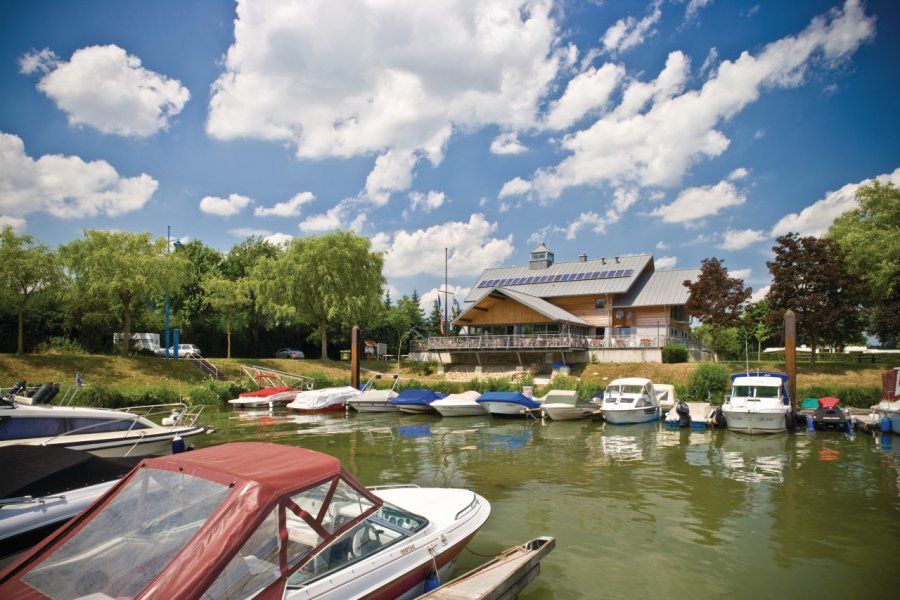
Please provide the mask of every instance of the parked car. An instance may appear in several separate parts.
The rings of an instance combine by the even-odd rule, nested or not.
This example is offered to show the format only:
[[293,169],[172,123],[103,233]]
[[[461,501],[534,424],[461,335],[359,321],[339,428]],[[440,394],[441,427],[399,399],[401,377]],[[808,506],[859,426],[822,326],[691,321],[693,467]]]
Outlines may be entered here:
[[306,357],[302,351],[291,348],[283,348],[276,351],[275,356],[276,358],[291,359],[302,359]]
[[[178,358],[200,358],[202,355],[200,350],[196,345],[190,344],[178,344]],[[169,347],[169,356],[174,358],[175,346]]]

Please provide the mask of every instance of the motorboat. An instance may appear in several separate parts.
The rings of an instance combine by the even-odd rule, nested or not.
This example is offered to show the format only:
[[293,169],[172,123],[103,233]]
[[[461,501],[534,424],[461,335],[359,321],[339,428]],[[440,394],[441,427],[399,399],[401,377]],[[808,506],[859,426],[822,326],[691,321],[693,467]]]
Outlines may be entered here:
[[0,401],[0,447],[14,444],[51,445],[86,451],[103,457],[130,456],[141,456],[166,453],[187,444],[191,437],[207,432],[207,428],[198,421],[204,406],[188,406],[183,403],[172,403],[131,407],[120,409],[110,409],[76,406],[61,406],[39,403],[37,394],[31,399],[8,395]]
[[312,380],[306,377],[282,372],[262,367],[250,366],[242,366],[241,370],[245,372],[257,389],[241,393],[237,398],[227,401],[233,406],[241,408],[247,408],[266,407],[271,408],[284,406],[294,400],[298,392],[305,390],[312,389]]
[[722,406],[722,410],[728,430],[751,434],[759,434],[783,432],[789,428],[789,421],[793,420],[786,384],[789,378],[787,374],[775,372],[747,372],[731,375],[732,384],[731,393]]
[[297,393],[292,401],[286,405],[287,409],[305,413],[319,413],[346,410],[348,401],[361,395],[362,391],[351,386],[323,388],[318,390],[308,390]]
[[508,392],[490,391],[482,394],[475,402],[482,404],[487,412],[492,416],[511,417],[517,417],[524,416],[541,407],[541,403],[531,397],[519,392]]
[[540,410],[542,415],[556,421],[591,418],[597,410],[596,406],[581,404],[577,391],[571,390],[550,390],[541,400]]
[[0,480],[0,562],[7,562],[14,556],[33,546],[65,522],[82,511],[110,488],[139,462],[140,458],[102,458],[83,451],[54,446],[11,445],[0,448],[0,460],[3,476]]
[[93,600],[142,597],[181,600],[204,598],[309,599],[332,600],[412,598],[422,593],[426,577],[447,580],[458,555],[488,519],[491,505],[478,494],[465,489],[404,486],[366,488],[345,471],[336,458],[303,448],[258,442],[234,442],[165,457],[147,459],[94,504],[25,554],[0,574],[0,598],[89,598]]
[[886,432],[891,430],[895,433],[900,433],[900,367],[881,372],[883,385],[881,402],[875,408],[877,413],[880,417],[882,430]]
[[434,401],[445,398],[447,395],[443,393],[425,389],[420,389],[408,388],[401,391],[398,396],[389,401],[390,403],[398,408],[401,412],[411,414],[423,414],[437,412],[431,406]]
[[643,423],[658,420],[660,416],[660,409],[657,395],[653,382],[645,378],[621,378],[612,381],[605,389],[601,405],[601,409],[604,420],[613,424],[628,424]]
[[361,394],[349,399],[347,403],[350,408],[360,412],[399,412],[399,407],[392,404],[390,401],[398,396],[397,388],[401,377],[397,374],[387,376],[393,378],[393,385],[388,389],[375,389],[374,386],[375,381],[382,379],[385,375],[378,373],[371,377],[364,387]]
[[677,402],[674,406],[667,411],[665,415],[664,424],[669,427],[684,428],[706,428],[710,426],[710,420],[711,414],[714,410],[710,402]]
[[840,399],[833,397],[823,397],[818,399],[818,405],[813,414],[807,417],[807,422],[813,430],[830,430],[852,432],[852,420],[848,410],[844,409],[840,406]]
[[667,414],[678,403],[676,391],[674,385],[668,384],[654,383],[654,388],[657,395],[657,400],[662,414]]
[[478,391],[471,390],[465,392],[447,395],[445,398],[433,401],[430,406],[444,417],[473,416],[485,415],[487,412],[482,404],[478,404],[477,400],[481,395]]

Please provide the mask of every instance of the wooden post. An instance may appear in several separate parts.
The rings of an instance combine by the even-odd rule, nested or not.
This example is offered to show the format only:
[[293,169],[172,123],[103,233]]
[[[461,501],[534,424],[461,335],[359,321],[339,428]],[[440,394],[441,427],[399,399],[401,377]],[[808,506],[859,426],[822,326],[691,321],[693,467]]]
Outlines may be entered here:
[[787,310],[784,315],[785,341],[785,365],[786,373],[789,377],[788,384],[788,391],[792,410],[796,409],[796,337],[796,320],[795,313],[791,310]]
[[360,342],[360,333],[358,325],[353,325],[351,332],[351,358],[350,362],[351,372],[351,386],[356,389],[360,389],[360,358],[359,354]]

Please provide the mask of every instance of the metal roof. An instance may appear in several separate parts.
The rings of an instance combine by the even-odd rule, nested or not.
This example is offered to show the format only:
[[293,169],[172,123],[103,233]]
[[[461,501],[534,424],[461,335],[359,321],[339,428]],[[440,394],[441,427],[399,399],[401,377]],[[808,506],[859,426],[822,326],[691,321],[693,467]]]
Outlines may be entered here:
[[[493,292],[502,294],[519,303],[528,307],[554,321],[570,323],[583,326],[591,326],[588,322],[540,298],[523,293],[517,290],[513,290],[505,287],[497,287],[495,288],[489,288],[485,296]],[[476,301],[459,315],[454,322],[457,323],[461,321],[466,314],[473,310],[477,303]]]
[[683,285],[684,280],[696,281],[700,274],[700,269],[682,269],[680,270],[647,272],[640,275],[637,282],[623,297],[617,298],[614,302],[614,307],[666,306],[687,304],[689,296],[689,289]]
[[652,261],[652,255],[639,255],[637,256],[609,257],[584,261],[557,262],[544,269],[532,269],[527,265],[487,269],[482,274],[467,296],[465,302],[477,302],[488,294],[495,287],[490,285],[482,287],[482,283],[495,280],[524,279],[536,276],[578,274],[616,270],[631,271],[629,275],[625,276],[547,283],[525,283],[512,286],[503,284],[502,289],[506,291],[513,287],[516,292],[539,298],[585,295],[620,294],[626,293]]

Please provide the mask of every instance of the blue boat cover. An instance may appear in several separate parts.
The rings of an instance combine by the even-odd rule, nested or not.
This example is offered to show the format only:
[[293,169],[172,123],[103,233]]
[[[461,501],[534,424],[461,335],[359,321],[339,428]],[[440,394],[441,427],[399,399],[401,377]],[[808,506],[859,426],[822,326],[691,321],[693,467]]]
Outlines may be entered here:
[[475,401],[479,403],[484,402],[505,402],[518,404],[527,408],[539,408],[541,404],[526,396],[520,392],[485,392]]
[[429,404],[435,400],[445,398],[446,394],[425,389],[404,389],[394,398],[389,401],[390,404],[403,405],[425,405]]

